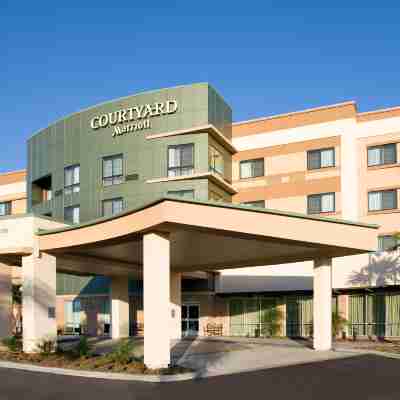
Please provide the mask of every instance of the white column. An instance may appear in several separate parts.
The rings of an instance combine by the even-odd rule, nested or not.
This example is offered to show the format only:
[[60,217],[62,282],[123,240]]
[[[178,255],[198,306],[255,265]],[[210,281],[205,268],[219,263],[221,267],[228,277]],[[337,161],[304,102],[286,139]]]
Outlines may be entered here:
[[332,346],[332,292],[331,269],[331,264],[332,262],[330,258],[321,258],[314,261],[314,277],[313,282],[314,286],[313,311],[313,326],[314,348],[316,350],[330,350]]
[[128,281],[128,277],[112,277],[111,282],[111,329],[112,339],[117,339],[129,337],[129,302]]
[[39,257],[33,255],[22,258],[23,280],[23,303],[22,307],[23,313],[23,351],[30,353],[39,351],[38,346],[43,340],[57,340],[57,328],[55,311],[56,309],[56,258],[46,253],[42,253]]
[[144,235],[143,240],[143,281],[144,291],[143,295],[144,313],[144,362],[147,367],[152,368],[166,368],[170,363],[171,314],[170,305],[170,241],[168,236],[160,233],[149,233]]
[[8,337],[12,335],[12,267],[6,264],[0,263],[0,339]]
[[170,330],[171,338],[176,340],[181,339],[182,334],[181,329],[181,273],[171,272],[170,275],[170,304],[171,326]]

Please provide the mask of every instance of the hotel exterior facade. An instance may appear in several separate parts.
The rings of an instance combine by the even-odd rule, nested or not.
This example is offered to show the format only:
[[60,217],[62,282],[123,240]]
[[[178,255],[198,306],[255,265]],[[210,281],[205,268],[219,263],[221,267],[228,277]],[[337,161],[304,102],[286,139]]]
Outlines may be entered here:
[[[208,84],[196,84],[135,95],[102,104],[64,118],[32,136],[28,143],[28,170],[0,175],[0,218],[17,225],[24,214],[40,219],[34,227],[42,229],[77,227],[76,235],[93,225],[106,223],[159,198],[180,199],[182,209],[188,205],[220,206],[219,212],[231,211],[276,215],[330,223],[332,233],[341,220],[379,225],[379,248],[377,252],[341,252],[342,257],[333,257],[329,273],[333,290],[332,307],[351,322],[343,334],[361,336],[400,336],[400,289],[398,285],[400,261],[395,234],[399,231],[400,108],[359,114],[354,101],[277,116],[232,123],[232,111],[220,95]],[[279,321],[273,334],[296,337],[313,335],[316,317],[313,296],[314,258],[281,250],[272,261],[251,245],[228,261],[233,244],[216,250],[227,256],[206,267],[201,253],[206,243],[199,235],[198,241],[188,240],[180,253],[191,267],[182,268],[170,287],[179,286],[176,312],[179,317],[179,335],[265,336],[270,334],[271,316],[275,310]],[[126,249],[113,241],[109,251],[99,249],[86,251],[85,268],[70,267],[66,260],[57,270],[55,315],[58,333],[113,335],[113,278],[92,270],[90,266],[102,257],[105,263],[127,263]],[[129,284],[129,334],[140,334],[152,321],[144,323],[143,291],[147,288],[139,269],[123,277]],[[10,276],[17,285],[21,280],[18,267],[9,267],[13,260],[9,257],[8,268],[3,268],[3,294],[10,288]],[[62,256],[73,265],[82,245],[71,246]],[[0,240],[10,240],[8,225],[0,234]],[[303,234],[307,237],[319,233],[308,227]],[[48,234],[38,235],[45,248]],[[3,304],[10,304],[9,296],[3,296]],[[54,257],[62,251],[53,245]],[[214,247],[211,240],[205,248]],[[357,234],[349,241],[358,241]]]

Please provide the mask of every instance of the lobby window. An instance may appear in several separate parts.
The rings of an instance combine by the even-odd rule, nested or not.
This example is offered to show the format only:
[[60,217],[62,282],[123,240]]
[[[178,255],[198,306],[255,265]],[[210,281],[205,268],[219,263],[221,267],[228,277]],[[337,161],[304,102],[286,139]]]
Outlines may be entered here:
[[373,146],[368,148],[368,166],[384,165],[389,164],[395,164],[397,161],[397,154],[396,144],[384,144],[386,145]]
[[11,215],[12,205],[11,201],[6,201],[8,202],[0,202],[0,216],[4,216]]
[[240,163],[240,177],[241,179],[252,178],[263,176],[264,176],[264,157],[259,159],[248,160],[242,161]]
[[378,237],[378,247],[379,251],[391,251],[396,249],[400,244],[400,240],[395,237],[396,236],[390,235],[383,235]]
[[251,201],[242,203],[244,205],[250,206],[254,207],[265,208],[265,200],[259,200],[255,201]]
[[123,182],[123,154],[103,158],[103,186],[109,186],[119,184]]
[[307,152],[307,166],[308,170],[318,169],[330,167],[335,167],[335,148],[327,148],[325,149],[312,150]]
[[69,223],[75,224],[79,224],[80,220],[80,207],[78,206],[69,206],[71,207],[66,207],[64,210],[64,220]]
[[378,191],[368,192],[368,211],[379,211],[386,210],[397,209],[397,190],[394,189],[390,190]]
[[80,192],[80,166],[78,165],[73,165],[75,166],[70,166],[65,168],[64,171],[64,194],[67,195],[71,195],[72,193],[76,193]]
[[168,146],[168,177],[172,177],[185,175],[189,175],[193,174],[194,170],[194,144],[193,143],[189,144],[185,144]]
[[318,214],[322,213],[335,212],[335,193],[324,193],[320,194],[309,195],[307,198],[307,214]]
[[209,146],[209,171],[217,173],[223,176],[224,174],[224,159],[222,155],[217,149],[212,146]]
[[178,190],[176,191],[169,191],[168,190],[167,195],[173,196],[180,197],[188,199],[194,199],[194,190]]
[[123,199],[121,198],[114,198],[112,199],[108,199],[103,201],[102,204],[102,212],[103,216],[107,217],[122,212],[123,208]]

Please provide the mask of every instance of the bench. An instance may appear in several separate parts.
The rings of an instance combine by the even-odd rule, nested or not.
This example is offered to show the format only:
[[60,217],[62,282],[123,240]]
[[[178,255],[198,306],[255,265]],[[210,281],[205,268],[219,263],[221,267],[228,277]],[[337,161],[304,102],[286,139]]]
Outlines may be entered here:
[[204,329],[204,335],[207,336],[222,336],[223,332],[223,325],[221,324],[211,323],[207,323]]

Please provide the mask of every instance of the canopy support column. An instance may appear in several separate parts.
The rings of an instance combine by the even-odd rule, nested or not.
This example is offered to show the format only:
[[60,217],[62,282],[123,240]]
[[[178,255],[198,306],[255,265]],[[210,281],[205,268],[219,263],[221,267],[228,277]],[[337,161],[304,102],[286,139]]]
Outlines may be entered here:
[[129,337],[129,301],[128,282],[128,278],[124,276],[120,277],[113,276],[111,279],[111,317],[112,339],[119,339]]
[[315,350],[325,351],[332,349],[332,283],[331,270],[332,260],[329,258],[322,258],[314,260],[314,278],[313,282],[314,286],[313,313],[313,346]]
[[170,242],[169,235],[158,233],[149,233],[144,235],[143,240],[143,283],[144,291],[143,295],[144,313],[144,362],[147,367],[152,369],[165,368],[169,366],[171,358],[170,357],[171,320],[170,299]]
[[54,341],[56,346],[57,335],[56,312],[56,257],[46,253],[42,253],[38,256],[34,255],[28,256],[22,258],[23,279],[23,352],[33,353],[40,351],[39,346],[43,341]]
[[170,281],[170,286],[171,294],[170,299],[171,311],[170,309],[171,315],[171,339],[176,340],[180,340],[182,335],[181,322],[181,273],[171,272]]

